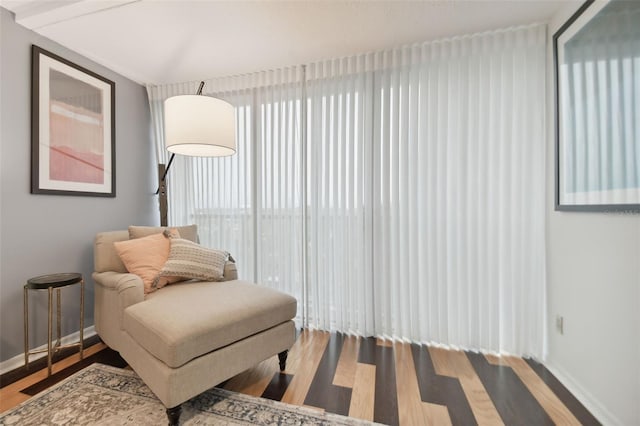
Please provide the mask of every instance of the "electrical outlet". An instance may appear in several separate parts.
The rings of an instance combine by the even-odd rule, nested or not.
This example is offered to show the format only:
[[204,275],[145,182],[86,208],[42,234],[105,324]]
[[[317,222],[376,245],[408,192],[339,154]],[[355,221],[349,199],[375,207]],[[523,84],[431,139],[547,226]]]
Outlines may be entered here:
[[556,317],[556,328],[557,330],[561,335],[564,334],[564,320],[562,316],[558,315]]

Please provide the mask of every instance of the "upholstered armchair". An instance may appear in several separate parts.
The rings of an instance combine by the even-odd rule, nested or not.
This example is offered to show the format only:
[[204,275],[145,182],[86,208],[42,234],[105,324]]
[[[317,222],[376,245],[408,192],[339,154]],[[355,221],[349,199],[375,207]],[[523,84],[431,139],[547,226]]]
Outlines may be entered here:
[[[191,398],[272,356],[279,354],[281,370],[285,367],[287,353],[295,339],[294,319],[296,312],[296,301],[293,297],[263,286],[237,279],[235,264],[228,259],[224,263],[224,269],[219,281],[193,280],[171,283],[145,294],[145,284],[140,276],[129,272],[116,248],[118,243],[133,240],[136,233],[129,230],[103,232],[96,235],[94,249],[95,270],[93,277],[95,284],[95,328],[102,340],[121,355],[166,407],[170,424],[178,424],[181,404]],[[196,226],[177,228],[182,240],[197,241]],[[139,239],[162,233],[163,228],[137,228]]]

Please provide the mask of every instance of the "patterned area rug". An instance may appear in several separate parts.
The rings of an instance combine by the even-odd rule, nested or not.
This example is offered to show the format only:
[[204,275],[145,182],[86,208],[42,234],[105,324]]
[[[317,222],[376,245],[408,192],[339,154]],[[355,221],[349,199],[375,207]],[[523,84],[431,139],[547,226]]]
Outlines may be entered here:
[[[0,415],[0,425],[167,425],[167,420],[164,407],[151,391],[134,372],[100,364],[93,364],[12,409]],[[260,398],[240,394],[217,388],[213,388],[182,404],[181,424],[186,425],[371,425],[372,423]]]

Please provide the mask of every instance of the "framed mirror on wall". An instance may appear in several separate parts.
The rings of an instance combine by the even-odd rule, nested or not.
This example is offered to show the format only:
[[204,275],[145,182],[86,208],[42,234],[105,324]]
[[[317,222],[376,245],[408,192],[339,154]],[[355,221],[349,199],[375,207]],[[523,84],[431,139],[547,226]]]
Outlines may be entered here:
[[575,211],[617,211],[640,212],[640,1],[616,0],[599,1],[588,0],[553,36],[555,74],[556,116],[556,210]]

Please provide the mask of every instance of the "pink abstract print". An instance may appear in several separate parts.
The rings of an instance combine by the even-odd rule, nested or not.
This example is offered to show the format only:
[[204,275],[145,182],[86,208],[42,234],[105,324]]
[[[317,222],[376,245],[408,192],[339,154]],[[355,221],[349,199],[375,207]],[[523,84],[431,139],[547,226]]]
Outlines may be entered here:
[[[102,100],[102,92],[93,87],[87,90],[86,85],[82,84],[83,93],[78,93],[74,96],[52,96],[49,113],[50,117],[49,174],[50,180],[96,184],[103,184],[105,179],[104,130],[104,117],[101,110]],[[55,92],[56,83],[61,84],[61,79],[52,81],[52,92]],[[54,71],[52,77],[58,77]]]

